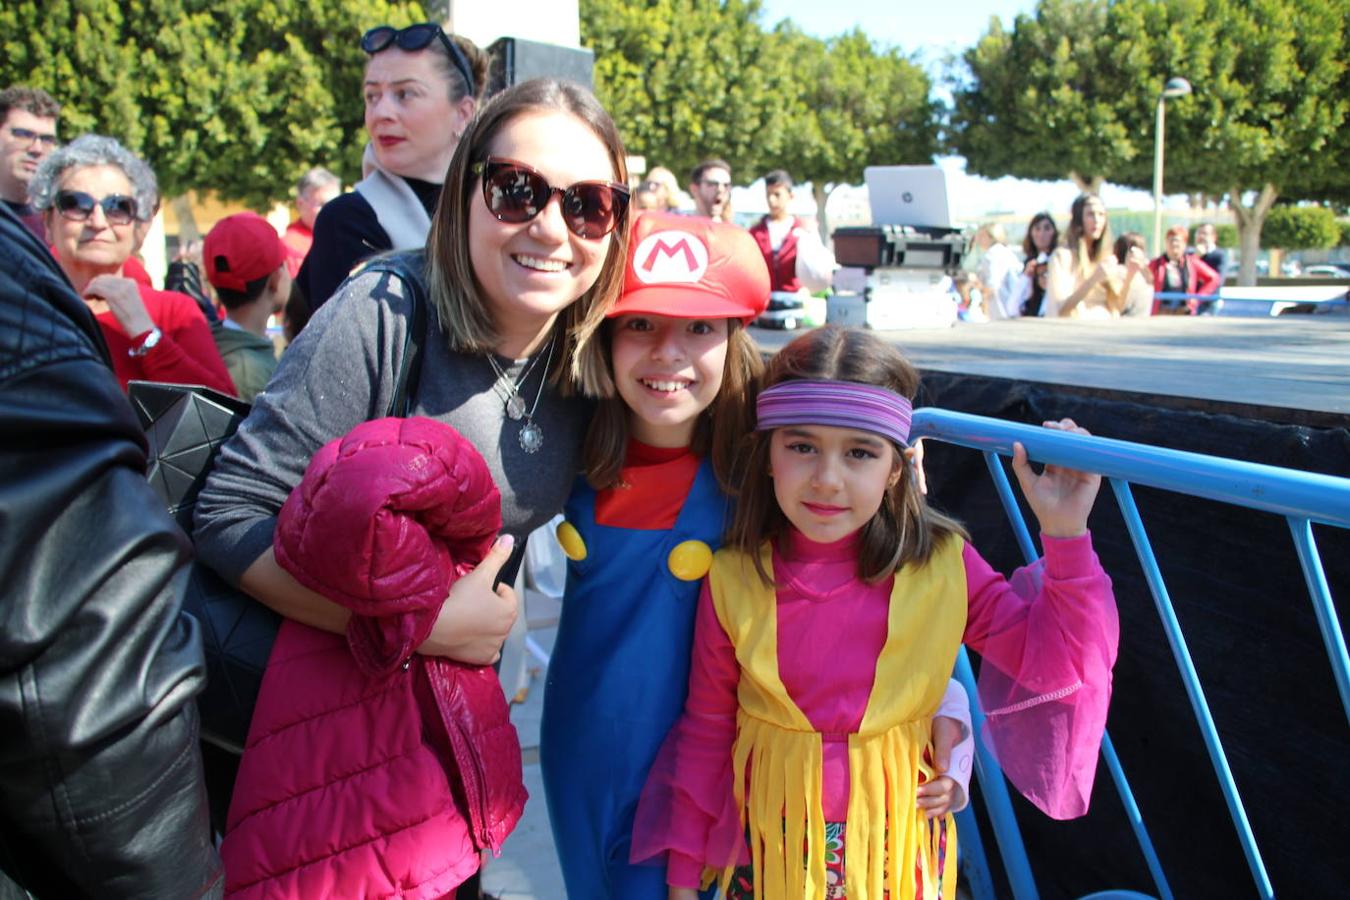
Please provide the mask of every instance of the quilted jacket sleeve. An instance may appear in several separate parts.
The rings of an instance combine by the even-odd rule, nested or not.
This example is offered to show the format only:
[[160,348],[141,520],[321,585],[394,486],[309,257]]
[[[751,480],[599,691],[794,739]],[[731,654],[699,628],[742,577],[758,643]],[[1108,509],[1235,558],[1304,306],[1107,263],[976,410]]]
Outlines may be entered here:
[[426,639],[454,579],[474,568],[490,548],[501,525],[500,496],[483,459],[471,444],[450,426],[426,418],[386,418],[360,424],[344,437],[324,445],[311,461],[303,479],[284,504],[275,534],[274,549],[278,563],[304,585],[355,612],[348,630],[349,643],[359,665],[372,674],[386,673],[402,662]]

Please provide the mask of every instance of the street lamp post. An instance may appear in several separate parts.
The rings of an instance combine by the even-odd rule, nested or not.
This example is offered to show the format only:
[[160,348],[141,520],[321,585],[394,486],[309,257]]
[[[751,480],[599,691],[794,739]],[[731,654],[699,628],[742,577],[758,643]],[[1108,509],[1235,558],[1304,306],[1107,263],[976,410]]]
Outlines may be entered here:
[[1153,253],[1161,254],[1161,203],[1163,183],[1164,137],[1164,112],[1166,99],[1189,95],[1192,91],[1192,86],[1186,78],[1175,77],[1168,80],[1157,101],[1155,139],[1155,152],[1153,186],[1154,213],[1153,230]]

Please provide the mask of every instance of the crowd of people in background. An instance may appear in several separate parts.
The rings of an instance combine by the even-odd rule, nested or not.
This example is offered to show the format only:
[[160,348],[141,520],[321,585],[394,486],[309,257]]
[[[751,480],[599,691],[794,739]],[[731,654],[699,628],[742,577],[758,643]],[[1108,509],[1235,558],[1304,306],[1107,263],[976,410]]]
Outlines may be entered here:
[[1024,317],[1091,319],[1203,313],[1221,288],[1226,267],[1226,253],[1215,245],[1215,226],[1206,222],[1195,229],[1195,247],[1189,245],[1190,231],[1181,224],[1168,229],[1162,254],[1150,260],[1144,235],[1128,230],[1112,240],[1107,211],[1099,196],[1084,194],[1072,203],[1069,225],[1062,237],[1051,213],[1038,212],[1027,225],[1020,259],[1008,245],[1002,224],[992,222],[978,227],[971,244],[977,251],[971,279],[962,283],[963,305],[979,310],[966,318],[991,321]]

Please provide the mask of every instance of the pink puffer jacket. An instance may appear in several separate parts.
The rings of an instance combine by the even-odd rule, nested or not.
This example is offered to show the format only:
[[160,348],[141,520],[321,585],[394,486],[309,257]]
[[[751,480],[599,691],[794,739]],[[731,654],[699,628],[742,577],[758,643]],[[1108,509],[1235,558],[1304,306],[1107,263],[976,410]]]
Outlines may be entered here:
[[426,419],[368,421],[320,450],[283,508],[273,541],[277,561],[303,584],[354,611],[346,638],[286,620],[269,661],[234,791],[223,845],[228,895],[242,897],[367,897],[433,898],[447,895],[478,868],[478,849],[497,851],[521,815],[525,800],[520,747],[496,672],[412,653],[428,635],[453,581],[472,569],[489,549],[500,526],[500,496],[479,453],[451,427]]

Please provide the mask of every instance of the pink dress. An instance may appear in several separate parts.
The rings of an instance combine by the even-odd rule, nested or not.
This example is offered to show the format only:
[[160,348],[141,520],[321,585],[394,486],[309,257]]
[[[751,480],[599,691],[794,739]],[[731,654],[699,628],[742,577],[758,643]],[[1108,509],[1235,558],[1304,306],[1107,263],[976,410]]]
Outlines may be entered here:
[[[964,643],[981,655],[980,700],[989,717],[987,739],[1017,788],[1052,817],[1068,818],[1085,813],[1105,721],[1119,628],[1110,582],[1085,536],[1066,540],[1043,536],[1045,558],[1006,581],[967,544],[963,549],[969,608]],[[856,578],[855,536],[830,544],[815,544],[794,531],[789,538],[790,559],[774,553],[773,570],[783,584],[777,590],[779,673],[789,695],[823,737],[823,801],[825,821],[843,822],[847,816],[849,781],[846,735],[859,729],[873,685],[876,661],[885,642],[892,579],[871,586]],[[732,748],[736,733],[738,668],[734,647],[718,621],[706,582],[699,600],[688,698],[684,714],[663,747],[638,809],[632,854],[634,860],[666,859],[668,884],[697,888],[704,864],[719,868],[729,859],[749,859],[732,788]]]

